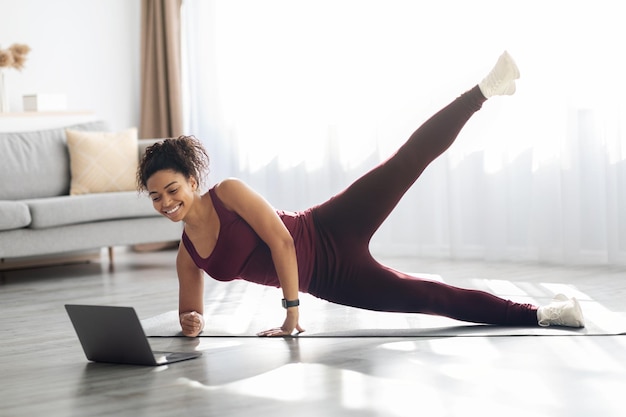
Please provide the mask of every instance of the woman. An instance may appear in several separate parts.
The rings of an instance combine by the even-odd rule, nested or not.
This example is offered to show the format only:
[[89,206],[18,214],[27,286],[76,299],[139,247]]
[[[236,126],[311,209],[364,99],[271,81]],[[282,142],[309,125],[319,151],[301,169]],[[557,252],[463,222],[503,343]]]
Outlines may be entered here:
[[584,327],[583,317],[577,300],[560,295],[546,307],[515,303],[481,291],[463,289],[414,277],[381,265],[373,259],[368,248],[371,237],[408,189],[431,162],[451,145],[464,125],[490,96],[514,94],[519,71],[510,55],[504,51],[492,70],[479,84],[460,96],[425,122],[395,154],[328,201],[302,212],[294,213],[274,210],[261,196],[237,179],[227,179],[215,185],[206,193],[200,194],[200,185],[208,169],[208,156],[199,141],[192,137],[165,140],[148,148],[139,166],[137,177],[140,190],[147,191],[157,211],[172,221],[184,221],[184,228],[176,262],[179,285],[179,304],[180,324],[185,335],[195,338],[203,329],[203,272],[220,281],[239,279],[282,288],[286,318],[282,326],[261,332],[258,336],[285,336],[304,331],[299,322],[298,295],[300,291],[340,304],[372,310],[434,314],[471,322],[502,325],[543,326],[557,325]]

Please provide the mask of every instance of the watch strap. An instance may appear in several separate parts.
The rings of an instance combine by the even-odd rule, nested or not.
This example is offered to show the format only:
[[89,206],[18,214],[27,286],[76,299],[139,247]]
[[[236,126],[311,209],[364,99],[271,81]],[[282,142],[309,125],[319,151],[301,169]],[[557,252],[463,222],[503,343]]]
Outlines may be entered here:
[[295,307],[299,306],[300,302],[299,303],[299,299],[291,300],[282,299],[282,305],[284,308]]

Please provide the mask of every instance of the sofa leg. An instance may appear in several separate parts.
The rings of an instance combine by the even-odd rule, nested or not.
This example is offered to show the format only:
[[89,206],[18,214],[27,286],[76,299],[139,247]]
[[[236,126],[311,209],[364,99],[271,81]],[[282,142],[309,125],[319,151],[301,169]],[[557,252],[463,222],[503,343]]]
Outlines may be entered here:
[[109,269],[113,270],[114,260],[114,253],[113,248],[114,247],[110,246],[109,245],[108,249]]

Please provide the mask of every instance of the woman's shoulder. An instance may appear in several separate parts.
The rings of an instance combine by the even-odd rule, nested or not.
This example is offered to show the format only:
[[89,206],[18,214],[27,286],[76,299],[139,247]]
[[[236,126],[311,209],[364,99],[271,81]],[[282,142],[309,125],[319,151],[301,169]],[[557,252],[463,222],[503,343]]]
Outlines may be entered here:
[[214,188],[213,195],[221,200],[225,207],[240,214],[245,211],[249,211],[251,207],[259,207],[264,204],[270,205],[261,195],[254,190],[243,181],[237,178],[228,178],[218,183]]
[[230,177],[223,180],[214,185],[209,192],[213,192],[215,196],[219,198],[225,207],[232,211],[231,204],[236,201],[249,190],[248,186],[240,179],[234,177]]
[[229,177],[217,183],[211,188],[210,192],[214,193],[221,199],[227,198],[233,194],[237,194],[242,192],[241,190],[246,187],[245,183],[241,180],[237,178],[233,177]]
[[241,179],[233,177],[229,177],[215,184],[212,188],[217,191],[225,190],[228,192],[246,185]]

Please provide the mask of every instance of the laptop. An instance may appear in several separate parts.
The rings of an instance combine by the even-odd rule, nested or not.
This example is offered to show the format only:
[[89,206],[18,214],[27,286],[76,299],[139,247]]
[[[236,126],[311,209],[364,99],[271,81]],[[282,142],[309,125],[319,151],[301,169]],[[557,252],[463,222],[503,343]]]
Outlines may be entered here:
[[66,304],[65,307],[87,358],[89,361],[110,363],[155,366],[192,359],[201,356],[201,352],[171,352],[153,351],[145,334],[134,308],[127,307]]

